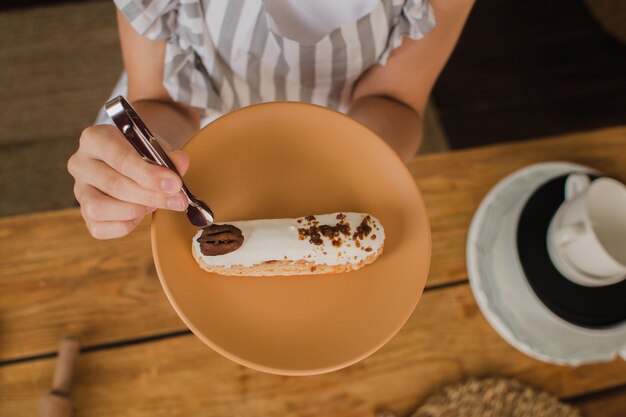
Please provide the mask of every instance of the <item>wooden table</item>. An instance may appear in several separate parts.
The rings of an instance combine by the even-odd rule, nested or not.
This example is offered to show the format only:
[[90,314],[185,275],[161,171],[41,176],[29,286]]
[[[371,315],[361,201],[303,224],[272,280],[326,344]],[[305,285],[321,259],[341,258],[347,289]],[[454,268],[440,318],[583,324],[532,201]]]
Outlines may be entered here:
[[132,235],[115,241],[97,241],[88,236],[77,208],[0,219],[0,417],[35,416],[38,401],[49,387],[58,340],[67,333],[79,336],[85,348],[79,360],[74,396],[78,416],[265,416],[369,416],[378,406],[386,406],[404,416],[440,387],[469,377],[495,375],[516,378],[580,406],[589,416],[626,416],[626,362],[622,360],[573,368],[550,365],[532,359],[514,350],[491,329],[476,305],[468,285],[465,264],[465,241],[472,214],[488,190],[502,177],[533,162],[563,160],[585,164],[626,180],[626,127],[456,152],[416,157],[408,166],[426,201],[432,226],[433,258],[427,289],[410,320],[392,341],[365,361],[332,374],[309,377],[284,377],[269,375],[241,367],[213,352],[188,331],[172,310],[160,287],[151,258],[148,221],[142,223]]

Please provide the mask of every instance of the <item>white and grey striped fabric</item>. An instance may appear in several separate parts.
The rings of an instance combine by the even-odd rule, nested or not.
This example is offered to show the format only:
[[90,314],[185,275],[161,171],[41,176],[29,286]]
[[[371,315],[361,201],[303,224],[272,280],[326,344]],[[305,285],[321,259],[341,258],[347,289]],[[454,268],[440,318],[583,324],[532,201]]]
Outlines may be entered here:
[[151,39],[167,40],[163,84],[174,100],[201,109],[206,116],[225,113],[250,104],[272,101],[301,101],[314,103],[345,112],[355,83],[368,68],[376,63],[385,64],[392,50],[400,46],[403,36],[420,40],[434,25],[433,11],[426,0],[381,0],[372,12],[355,21],[337,28],[314,44],[304,45],[279,35],[270,14],[265,11],[263,0],[115,0],[116,5],[138,33]]

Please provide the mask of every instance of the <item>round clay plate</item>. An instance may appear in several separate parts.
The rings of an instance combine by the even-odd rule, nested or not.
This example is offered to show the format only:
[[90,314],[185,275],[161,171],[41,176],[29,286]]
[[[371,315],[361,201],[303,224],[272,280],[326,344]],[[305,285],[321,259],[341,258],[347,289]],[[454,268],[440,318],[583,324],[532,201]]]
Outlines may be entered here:
[[190,189],[214,209],[216,222],[253,219],[282,218],[347,211],[370,213],[380,220],[387,235],[383,254],[373,263],[357,271],[342,274],[264,277],[230,277],[207,273],[197,265],[191,253],[192,238],[196,232],[183,213],[166,211],[155,212],[152,224],[152,247],[157,271],[167,296],[181,318],[197,336],[216,351],[238,363],[261,371],[285,375],[307,375],[333,371],[352,364],[370,355],[392,338],[409,318],[419,299],[426,281],[430,257],[430,231],[422,198],[409,171],[390,147],[371,131],[346,116],[325,108],[308,104],[280,102],[255,105],[225,115],[201,130],[184,148],[191,158],[191,167],[184,179]]

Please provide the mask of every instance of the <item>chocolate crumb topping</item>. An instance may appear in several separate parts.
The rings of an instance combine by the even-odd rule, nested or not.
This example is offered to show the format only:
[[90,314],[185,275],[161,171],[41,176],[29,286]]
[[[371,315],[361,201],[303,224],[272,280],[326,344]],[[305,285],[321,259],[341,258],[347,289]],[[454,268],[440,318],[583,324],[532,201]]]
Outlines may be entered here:
[[344,213],[338,213],[335,218],[340,221],[334,225],[330,224],[324,224],[320,225],[318,220],[313,215],[309,215],[303,218],[307,222],[303,222],[305,227],[298,228],[298,236],[301,241],[306,239],[313,244],[319,246],[324,244],[323,238],[327,238],[333,246],[339,248],[345,243],[348,247],[352,247],[351,239],[356,247],[368,252],[372,251],[372,248],[367,248],[359,242],[363,240],[369,235],[371,240],[375,240],[377,235],[370,235],[376,224],[372,222],[371,216],[367,215],[362,219],[361,223],[357,226],[356,231],[352,234],[350,223],[344,222],[347,217]]
[[339,236],[340,233],[346,236],[350,236],[350,225],[345,223],[338,223],[334,226],[328,225],[319,225],[319,229],[322,235],[330,239],[333,239]]
[[335,226],[338,228],[339,232],[346,236],[349,236],[351,231],[350,226],[349,224],[341,223],[340,223]]
[[203,255],[208,256],[212,256],[223,255],[234,251],[243,245],[244,238],[240,229],[232,225],[226,224],[213,224],[203,229],[201,235],[197,239],[197,241],[200,245],[200,250]]
[[318,231],[317,227],[313,226],[311,232],[309,242],[314,244],[317,245],[322,245],[323,241],[319,232]]
[[372,228],[369,224],[371,218],[368,214],[367,216],[365,216],[353,235],[353,238],[364,239],[364,237],[369,235],[372,230]]
[[335,247],[339,247],[344,243],[341,235],[350,236],[351,230],[350,225],[343,222],[344,214],[340,222],[333,225],[319,225],[314,216],[310,215],[304,218],[309,222],[309,227],[302,228],[298,228],[299,239],[303,240],[308,238],[310,243],[317,245],[322,245],[323,241],[322,236],[328,238]]
[[312,226],[308,228],[299,228],[298,231],[300,240],[305,240],[308,236],[309,242],[314,244],[319,245],[323,244],[318,226]]
[[332,226],[328,225],[322,225],[318,227],[322,235],[328,238],[333,238],[337,233],[337,232]]

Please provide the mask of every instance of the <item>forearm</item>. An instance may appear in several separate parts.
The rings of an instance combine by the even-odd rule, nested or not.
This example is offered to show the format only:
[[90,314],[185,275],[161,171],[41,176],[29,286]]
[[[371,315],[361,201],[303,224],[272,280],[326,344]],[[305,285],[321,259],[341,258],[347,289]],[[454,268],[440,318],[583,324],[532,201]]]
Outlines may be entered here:
[[372,130],[382,138],[396,151],[403,161],[407,162],[417,151],[420,145],[422,136],[422,120],[415,110],[404,104],[382,96],[365,96],[354,101],[349,111],[348,115]]
[[168,144],[171,150],[177,150],[182,148],[185,144],[199,129],[200,118],[198,114],[194,111],[171,102],[156,100],[135,100],[132,104],[153,133]]

